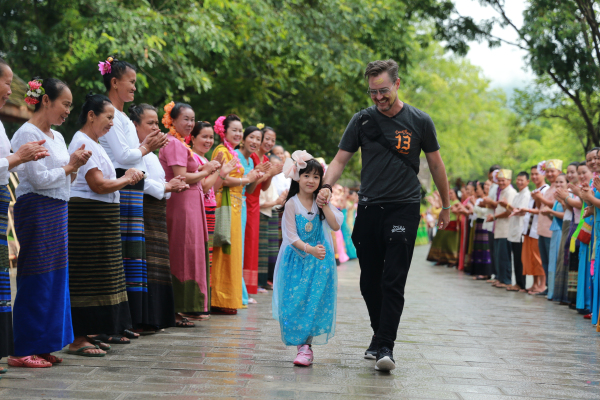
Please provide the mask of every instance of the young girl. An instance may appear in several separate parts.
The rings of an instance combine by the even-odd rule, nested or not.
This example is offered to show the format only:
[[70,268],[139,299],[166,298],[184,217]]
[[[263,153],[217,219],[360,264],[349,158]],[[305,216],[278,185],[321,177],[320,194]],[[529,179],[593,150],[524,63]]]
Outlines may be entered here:
[[275,269],[273,302],[272,306],[273,316],[280,324],[282,341],[287,345],[296,345],[299,350],[293,364],[301,366],[309,366],[313,360],[312,344],[326,344],[335,331],[337,278],[337,273],[330,230],[339,231],[344,215],[330,204],[320,209],[314,200],[322,185],[323,167],[305,151],[295,151],[291,159],[286,160],[283,171],[292,180],[287,198],[281,210],[283,214],[282,228],[283,242],[279,252]]

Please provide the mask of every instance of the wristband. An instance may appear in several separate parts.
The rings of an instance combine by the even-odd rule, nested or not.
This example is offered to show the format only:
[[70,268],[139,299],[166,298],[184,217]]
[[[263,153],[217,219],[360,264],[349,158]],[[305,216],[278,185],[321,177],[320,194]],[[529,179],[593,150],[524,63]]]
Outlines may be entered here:
[[148,149],[143,145],[140,145],[140,147],[145,149],[147,152],[148,153],[150,153]]
[[308,243],[305,243],[304,250],[305,254],[306,252],[306,250]]
[[326,189],[325,188],[329,189],[332,194],[332,186],[329,184],[324,184],[323,186],[322,184],[322,189]]
[[240,186],[243,186],[243,183],[242,178],[239,178],[240,182]]
[[445,207],[442,206],[442,210],[447,210],[451,208],[451,206]]
[[219,173],[219,176],[224,182],[226,178],[227,177],[223,178]]

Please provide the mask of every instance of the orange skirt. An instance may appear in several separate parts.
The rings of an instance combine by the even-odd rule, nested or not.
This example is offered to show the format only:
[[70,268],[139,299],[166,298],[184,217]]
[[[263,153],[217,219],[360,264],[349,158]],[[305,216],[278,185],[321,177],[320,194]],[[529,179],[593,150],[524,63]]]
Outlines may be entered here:
[[523,275],[546,276],[542,265],[541,258],[538,245],[538,239],[534,239],[530,237],[525,235],[523,243],[522,252]]

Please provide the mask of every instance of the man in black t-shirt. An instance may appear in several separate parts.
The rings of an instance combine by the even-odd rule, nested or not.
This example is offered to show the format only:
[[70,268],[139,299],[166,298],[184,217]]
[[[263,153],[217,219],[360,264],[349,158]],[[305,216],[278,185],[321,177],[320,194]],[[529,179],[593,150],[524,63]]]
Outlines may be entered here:
[[443,229],[448,225],[450,200],[446,171],[439,150],[434,123],[428,114],[399,100],[398,93],[400,82],[397,62],[390,60],[370,62],[366,68],[365,77],[368,81],[368,92],[374,105],[354,115],[347,127],[339,145],[339,151],[327,170],[324,180],[324,186],[316,200],[320,207],[328,201],[331,195],[331,185],[337,181],[350,158],[360,147],[362,158],[361,183],[359,194],[359,204],[352,239],[357,251],[361,272],[360,284],[361,292],[366,303],[374,333],[371,344],[365,354],[365,358],[376,359],[375,369],[387,371],[394,369],[393,348],[404,304],[404,289],[413,253],[420,216],[420,185],[417,175],[420,153],[424,151],[434,181],[440,193],[444,210],[439,214],[438,229]]

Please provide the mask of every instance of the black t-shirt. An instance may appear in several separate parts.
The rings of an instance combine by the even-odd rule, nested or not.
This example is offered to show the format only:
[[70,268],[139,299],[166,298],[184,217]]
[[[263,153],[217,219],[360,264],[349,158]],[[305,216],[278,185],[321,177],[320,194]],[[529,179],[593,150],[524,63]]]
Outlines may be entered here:
[[[420,201],[420,183],[414,171],[390,151],[377,142],[369,140],[359,133],[356,123],[359,113],[353,116],[344,133],[339,145],[339,149],[354,153],[361,147],[362,160],[361,183],[359,194],[359,203],[364,205],[380,203],[415,203]],[[388,117],[377,110],[375,104],[369,108],[387,139],[393,144],[393,148],[399,151],[413,163],[418,166],[421,150],[427,153],[436,151],[440,149],[434,124],[430,116],[424,112],[405,103],[402,110],[393,117]]]

